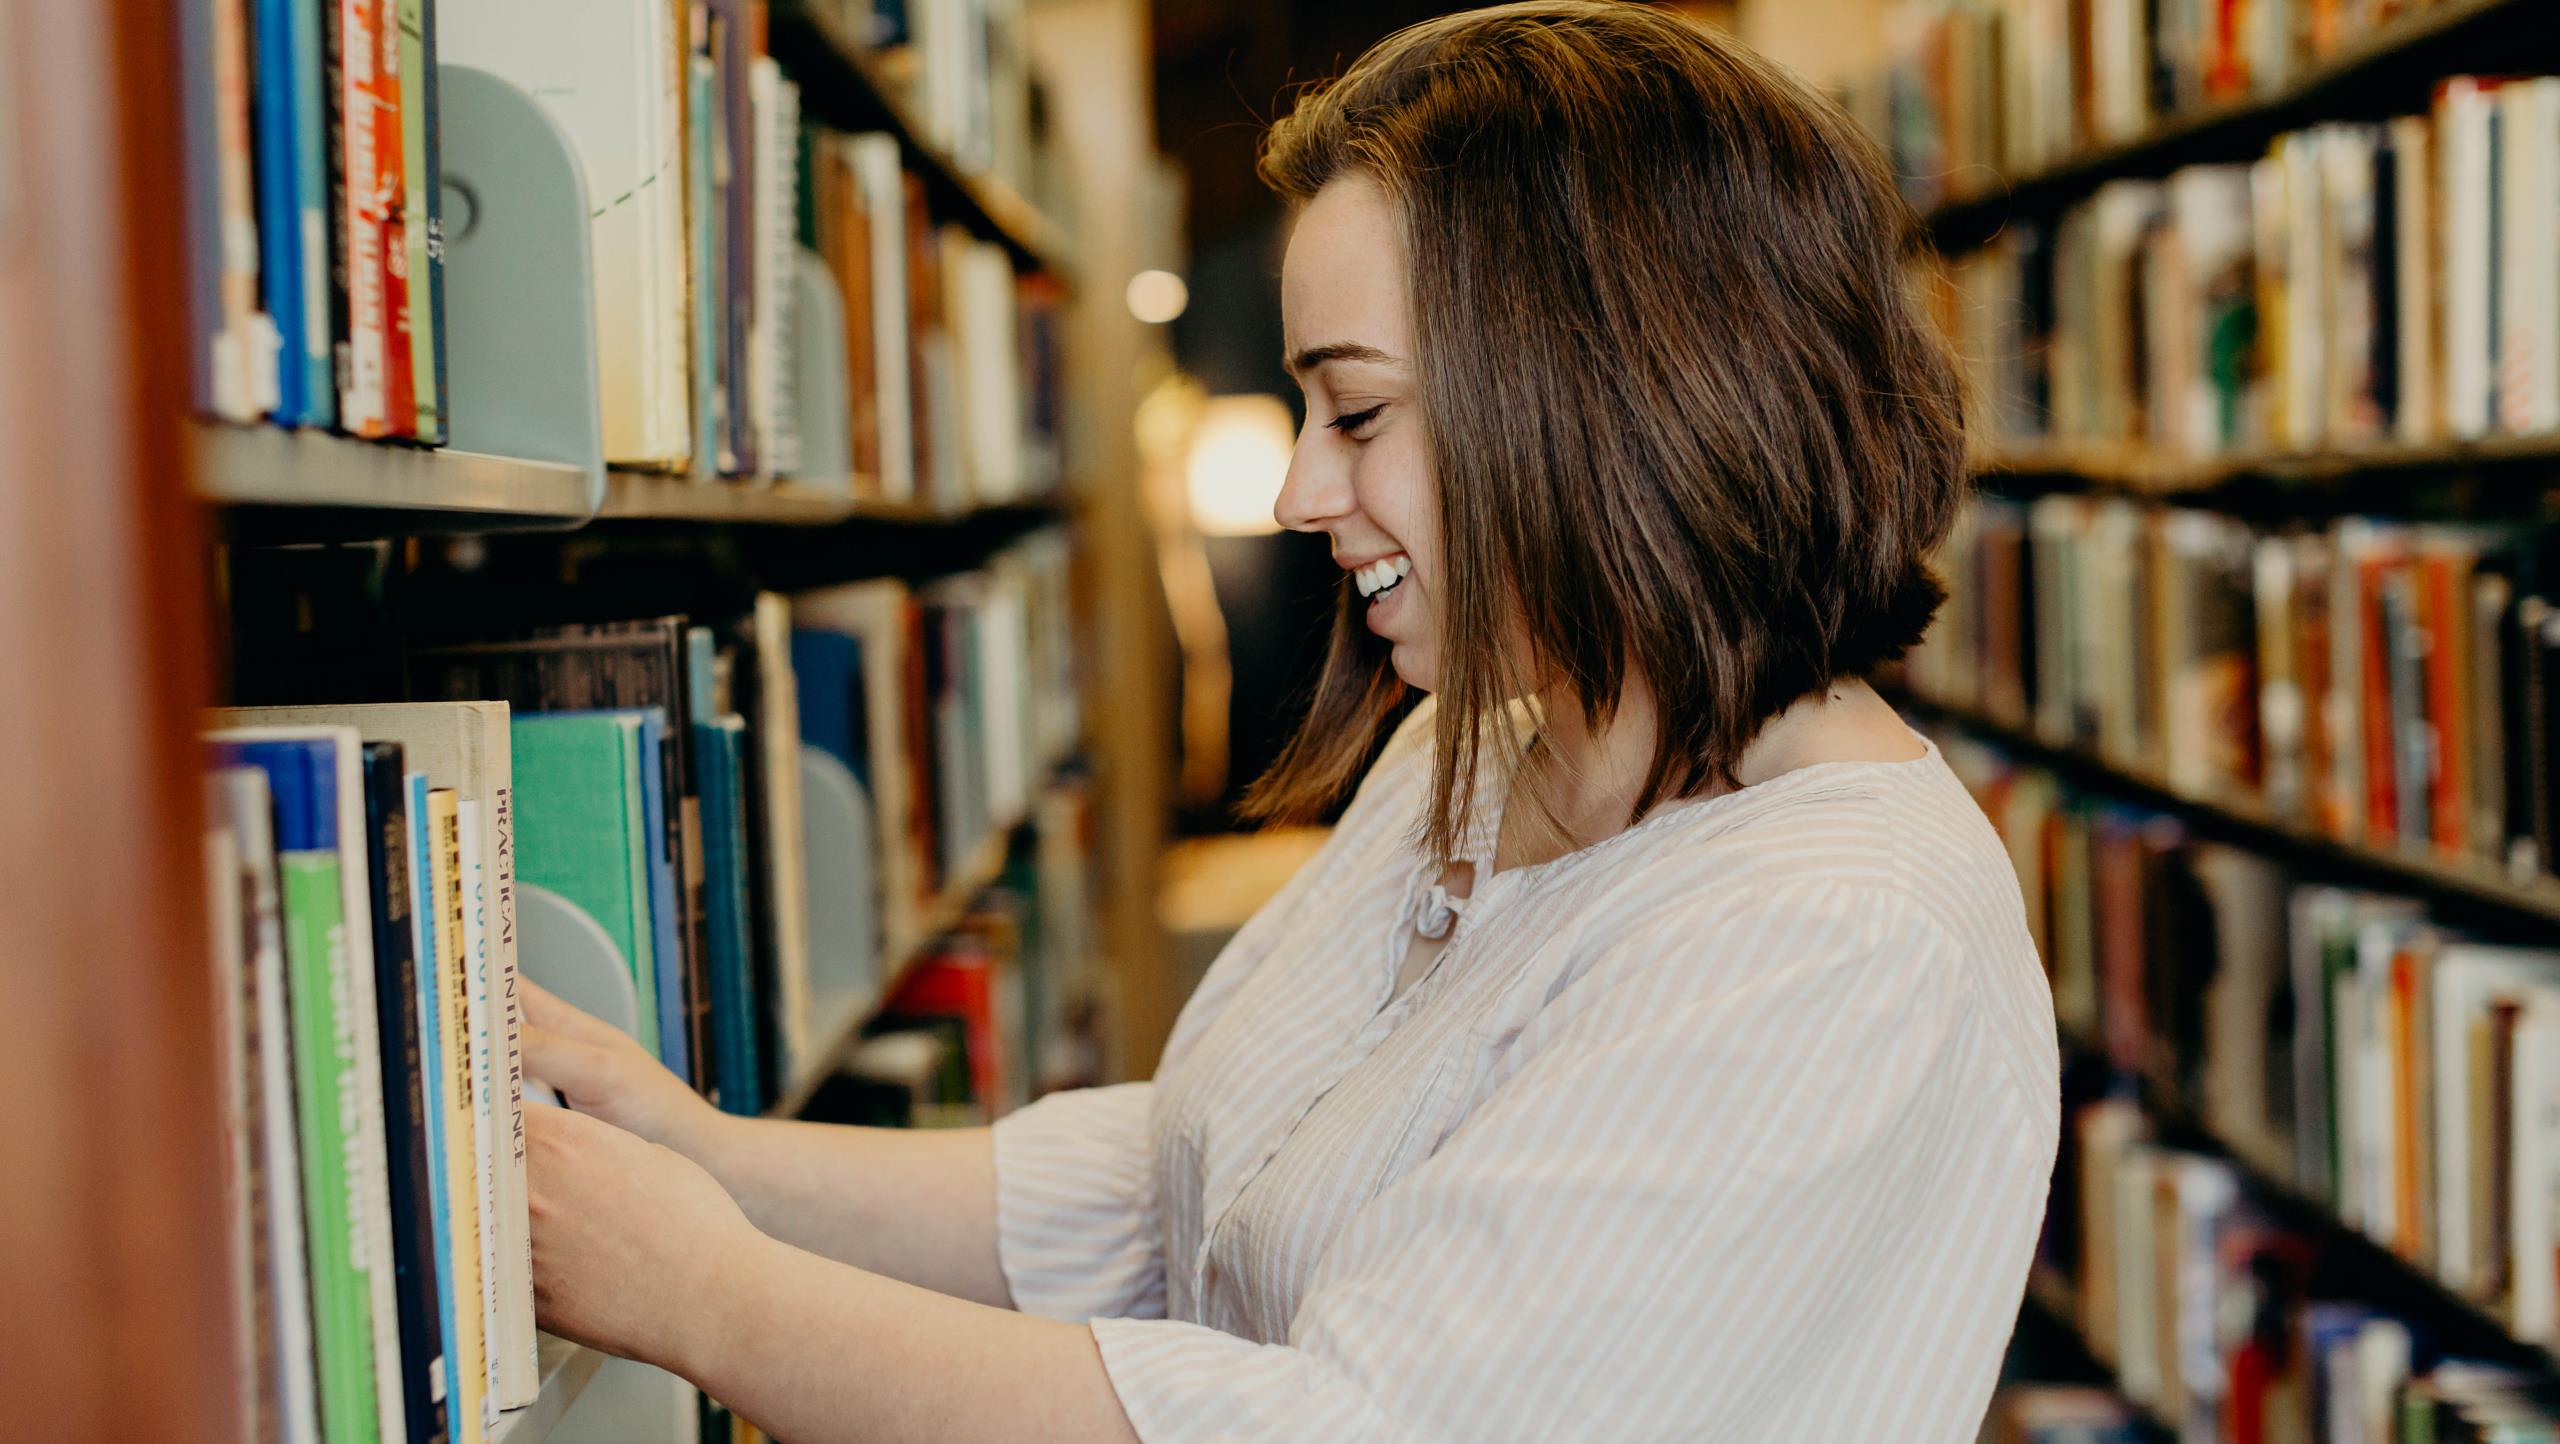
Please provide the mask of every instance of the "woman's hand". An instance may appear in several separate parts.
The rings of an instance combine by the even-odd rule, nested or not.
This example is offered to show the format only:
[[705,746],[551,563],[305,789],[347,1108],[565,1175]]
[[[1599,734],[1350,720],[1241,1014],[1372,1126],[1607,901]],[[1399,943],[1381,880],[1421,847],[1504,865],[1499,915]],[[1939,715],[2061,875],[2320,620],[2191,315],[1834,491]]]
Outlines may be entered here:
[[519,980],[525,1023],[522,1034],[526,1075],[558,1089],[571,1108],[703,1162],[713,1138],[726,1118],[626,1034],[557,998],[527,979]]
[[577,1342],[671,1368],[683,1366],[692,1331],[724,1314],[718,1304],[744,1272],[753,1250],[771,1245],[708,1172],[683,1156],[597,1119],[543,1104],[525,1109],[534,1293],[540,1327]]

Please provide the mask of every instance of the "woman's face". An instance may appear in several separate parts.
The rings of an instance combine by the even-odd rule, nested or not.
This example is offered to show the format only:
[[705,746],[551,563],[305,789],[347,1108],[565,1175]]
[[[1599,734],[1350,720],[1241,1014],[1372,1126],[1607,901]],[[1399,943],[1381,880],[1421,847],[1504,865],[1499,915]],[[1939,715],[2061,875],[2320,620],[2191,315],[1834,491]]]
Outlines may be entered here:
[[1346,586],[1365,596],[1365,624],[1391,645],[1391,665],[1406,684],[1428,691],[1437,689],[1440,630],[1438,520],[1423,419],[1416,410],[1406,266],[1392,203],[1378,183],[1355,171],[1326,184],[1300,215],[1287,249],[1282,285],[1286,363],[1305,394],[1307,415],[1273,514],[1288,529],[1326,533]]

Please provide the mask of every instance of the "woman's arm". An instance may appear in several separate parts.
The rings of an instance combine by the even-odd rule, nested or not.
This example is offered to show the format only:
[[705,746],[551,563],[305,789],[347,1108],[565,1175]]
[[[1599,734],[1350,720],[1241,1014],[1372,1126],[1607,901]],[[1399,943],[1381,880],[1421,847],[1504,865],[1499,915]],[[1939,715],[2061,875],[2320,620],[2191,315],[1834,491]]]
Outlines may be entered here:
[[1136,1444],[1088,1329],[951,1298],[805,1252],[758,1232],[709,1173],[672,1151],[590,1118],[547,1107],[527,1109],[536,1292],[542,1325],[557,1334],[679,1372],[770,1434],[807,1444],[831,1441],[1061,1441],[1065,1444]]
[[955,1297],[1004,1308],[1012,1304],[997,1257],[993,1150],[988,1129],[917,1132],[735,1117],[712,1108],[624,1033],[524,981],[526,1071],[560,1089],[573,1108],[684,1155],[711,1171],[761,1232],[804,1250]]

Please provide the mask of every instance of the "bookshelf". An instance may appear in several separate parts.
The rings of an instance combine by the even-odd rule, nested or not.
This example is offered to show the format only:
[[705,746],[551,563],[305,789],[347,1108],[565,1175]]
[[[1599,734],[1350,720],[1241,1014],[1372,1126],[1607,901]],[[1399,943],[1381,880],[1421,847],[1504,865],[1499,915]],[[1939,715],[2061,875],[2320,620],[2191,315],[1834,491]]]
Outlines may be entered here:
[[540,1395],[533,1404],[500,1413],[497,1427],[489,1434],[490,1444],[538,1444],[548,1439],[595,1377],[605,1357],[596,1351],[546,1334],[539,1341]]
[[221,506],[300,514],[299,523],[311,528],[334,516],[336,531],[347,534],[570,527],[586,522],[595,512],[588,473],[579,466],[447,449],[426,449],[269,426],[198,422],[189,427],[196,495]]
[[2306,874],[2420,896],[2460,914],[2531,935],[2560,925],[2560,882],[2548,878],[2517,880],[2488,866],[2446,859],[2417,849],[2387,849],[2339,840],[2269,816],[2243,799],[2208,800],[2185,795],[2166,782],[2076,749],[2054,746],[2029,731],[1975,712],[1897,690],[1889,695],[1896,706],[1916,718],[1949,725],[2089,790],[2180,818],[2198,830],[2298,865]]
[[[612,36],[653,105],[678,108],[689,183],[719,170],[737,210],[689,192],[686,226],[654,237],[640,264],[661,283],[678,266],[727,287],[676,288],[688,307],[647,358],[602,351],[596,314],[607,212],[626,216],[674,189],[590,195],[560,94],[508,66],[560,41],[539,25],[481,52],[488,69],[460,60],[470,21],[377,32],[385,46],[441,37],[445,63],[401,67],[440,161],[415,127],[375,150],[376,185],[349,184],[340,173],[364,163],[308,118],[376,83],[308,57],[338,52],[258,33],[258,93],[319,102],[252,109],[238,68],[251,15],[317,19],[320,10],[211,4],[185,7],[187,23],[129,28],[96,7],[50,7],[0,24],[0,425],[13,449],[0,483],[0,660],[26,692],[0,754],[28,906],[0,910],[0,939],[29,982],[0,1020],[0,1073],[43,1117],[12,1173],[0,1291],[52,1302],[0,1328],[25,1377],[47,1380],[46,1418],[68,1437],[253,1437],[255,1409],[299,1388],[326,1355],[330,1432],[351,1423],[350,1372],[367,1374],[387,1411],[420,1411],[447,1352],[423,1290],[372,1288],[451,1246],[423,1223],[427,1198],[461,1197],[450,1169],[473,1170],[494,1227],[524,1227],[522,1195],[509,1196],[502,1140],[474,1161],[466,1145],[403,1175],[392,1139],[454,1103],[420,1088],[347,988],[320,987],[269,958],[314,955],[279,928],[244,946],[283,906],[312,922],[327,889],[300,893],[298,903],[238,885],[284,848],[248,820],[321,815],[244,803],[258,767],[224,756],[216,780],[234,789],[212,802],[204,709],[217,701],[331,707],[408,699],[350,686],[346,695],[290,695],[269,686],[340,623],[396,648],[442,639],[463,648],[683,615],[687,698],[707,706],[620,702],[618,727],[658,710],[654,758],[617,775],[659,811],[620,810],[632,868],[620,876],[653,903],[680,896],[652,947],[601,948],[628,994],[645,968],[680,979],[694,1017],[709,1019],[712,907],[653,871],[700,841],[705,871],[746,885],[725,914],[771,939],[793,834],[772,820],[788,811],[791,759],[775,719],[797,719],[790,687],[793,601],[804,591],[869,580],[908,586],[899,631],[862,640],[898,666],[902,756],[868,756],[920,778],[910,846],[976,846],[889,945],[903,975],[946,961],[928,955],[1001,881],[1035,895],[1007,914],[1042,926],[1116,891],[1124,939],[1152,902],[1145,866],[1089,866],[1097,840],[1134,855],[1160,834],[1143,758],[1102,782],[1037,772],[963,687],[982,681],[987,658],[1041,660],[1038,684],[1011,687],[1045,758],[1080,690],[1112,680],[1117,705],[1132,715],[1162,698],[1145,652],[1110,661],[1107,649],[1162,631],[1142,534],[1095,567],[1082,534],[1097,510],[1134,516],[1133,383],[1049,364],[1064,349],[1040,325],[1072,330],[1101,356],[1141,350],[1137,325],[1111,290],[1089,299],[1066,283],[1076,244],[1012,184],[970,171],[930,142],[893,96],[892,66],[786,6],[769,51],[746,26],[722,30],[732,49],[713,55],[705,18],[762,15],[724,0],[616,12],[641,37]],[[502,898],[506,835],[493,816],[531,821],[532,793],[480,793],[472,805],[494,842],[442,797],[447,837],[477,860],[425,861],[424,832],[335,822],[334,844],[302,849],[297,861],[338,867],[345,913],[332,938],[363,936],[380,950],[369,988],[394,1016],[427,1013],[389,979],[490,1008],[513,928],[482,933],[477,970],[426,948],[432,925],[406,899]],[[802,115],[840,128],[887,129],[896,143],[865,142],[893,201],[870,263],[891,253],[948,283],[869,314],[878,345],[813,369],[810,357],[860,331],[837,274],[877,275],[799,234],[789,163],[768,163],[752,175],[697,162],[714,153],[706,97],[747,98],[786,159],[800,137],[789,86],[804,87]],[[506,1348],[491,1347],[493,1387],[533,1402],[501,1413],[489,1438],[504,1444],[593,1435],[624,1415],[621,1366],[600,1353],[532,1332],[529,1281],[491,1285]],[[914,441],[941,443],[943,504],[869,500],[880,485],[852,473],[850,414],[810,407],[836,386],[886,387],[856,364],[955,365],[939,395],[915,385]],[[1079,122],[1057,134],[1089,151],[1096,134],[1139,152],[1099,151],[1097,172],[1136,169],[1145,156],[1144,90],[1100,84],[1135,63],[1142,26],[1074,38],[1083,49],[1017,51],[1061,81]],[[275,1091],[286,1052],[266,1033],[264,1063],[244,1067],[243,986],[301,1024],[316,1006],[360,1054],[327,1083],[340,1154],[301,1151],[293,1099]],[[248,1179],[294,1178],[320,1207],[371,1199],[393,1221],[332,1250],[317,1231],[249,1262]],[[680,393],[674,446],[609,447],[616,367],[658,367],[644,390],[655,407]],[[290,1331],[290,1283],[327,1269],[334,1318],[360,1318],[371,1341],[360,1358],[348,1330],[256,1351],[241,1327]],[[675,475],[720,424],[766,428],[758,470],[803,480],[706,482]],[[389,797],[395,777],[420,799],[472,791],[423,758],[434,746],[376,753],[366,803]],[[728,1437],[726,1418],[658,1375],[642,1404],[667,1430],[650,1437]],[[396,178],[413,199],[432,176],[446,213],[441,250],[410,213],[399,250],[371,227]],[[719,776],[738,800],[716,845],[688,809],[713,793],[692,748],[744,737]],[[798,315],[778,344],[770,325],[746,352],[716,355],[729,327],[693,305],[722,288],[730,317]],[[750,967],[732,968],[748,1029],[790,1001]],[[1038,940],[1038,959],[1093,960],[1089,918]],[[732,1039],[694,1043],[687,1073],[708,1094],[715,1047],[723,1058],[755,1056]],[[1019,412],[971,410],[990,365],[1019,392]],[[1079,632],[1105,598],[1135,617],[1090,648]],[[962,504],[977,475],[1021,479],[1037,491]],[[296,340],[291,387],[256,360],[281,331]],[[490,1071],[442,1070],[444,1084],[495,1107]],[[495,731],[503,746],[513,719],[595,709],[530,696]],[[391,290],[418,275],[442,275],[444,311]],[[1089,975],[1054,972],[1056,990],[1079,1008],[1098,991]],[[1117,235],[1085,251],[1119,274],[1135,250]],[[687,85],[657,90],[655,60],[681,55]],[[368,401],[368,347],[410,376],[383,379]],[[980,836],[987,815],[1037,790],[1029,811]],[[502,774],[485,733],[469,769],[484,781]],[[828,1023],[840,1046],[879,1005]],[[1019,421],[1020,469],[991,463]],[[345,294],[332,293],[325,264],[346,247]],[[439,256],[441,271],[404,271],[397,258]],[[434,353],[407,343],[429,326],[448,344]],[[320,317],[270,322],[327,295]],[[798,1107],[821,1080],[783,1079]],[[350,25],[377,14],[363,5],[329,9]],[[547,890],[546,917],[583,907]],[[287,614],[256,602],[291,595],[305,606]],[[668,469],[608,469],[609,454]],[[372,436],[431,438],[447,425],[443,447]]]
[[2090,147],[2033,172],[1991,180],[1929,209],[1923,219],[1939,247],[1951,251],[1981,244],[2013,216],[2048,209],[2119,177],[2158,175],[2192,161],[2254,154],[2279,132],[2365,108],[2370,93],[2449,72],[2445,51],[2482,45],[2549,19],[2539,0],[2439,0],[2409,8],[2275,87],[2170,116],[2131,140]]
[[[2313,1239],[2322,1260],[2314,1284],[2382,1307],[2427,1329],[2447,1352],[2539,1372],[2560,1371],[2560,1357],[2539,1345],[2513,1337],[2503,1322],[2449,1288],[2420,1265],[2406,1259],[2340,1217],[2330,1205],[2249,1161],[2191,1112],[2136,1079],[2140,1105],[2159,1143],[2223,1160],[2243,1177],[2249,1197],[2281,1224]],[[2062,1040],[2067,1061],[2086,1067],[2106,1068],[2105,1052],[2093,1042],[2064,1030]]]
[[817,1040],[804,1069],[785,1081],[764,1116],[778,1118],[797,1117],[837,1065],[849,1044],[897,991],[906,976],[938,938],[963,920],[977,896],[996,883],[1004,870],[1012,842],[1032,820],[1029,814],[1001,821],[979,845],[964,867],[943,885],[906,927],[894,929],[883,942],[883,974],[877,994],[851,1000],[835,1018],[820,1024],[814,1033]]
[[[2080,1327],[2078,1301],[2068,1281],[2041,1266],[2031,1273],[2021,1301],[2020,1334],[2032,1332],[2047,1366],[2036,1382],[2094,1383],[2114,1393],[2115,1371],[2112,1361],[2101,1358]],[[2175,1440],[2177,1433],[2148,1408],[2116,1394],[2147,1438],[2157,1441]],[[2044,1372],[2060,1376],[2047,1381]]]
[[1065,233],[1002,179],[965,170],[929,140],[867,49],[850,36],[833,13],[802,0],[779,0],[770,19],[772,53],[804,88],[814,115],[841,129],[886,131],[897,136],[910,167],[925,178],[933,203],[964,219],[979,233],[1004,245],[1024,269],[1046,270],[1072,282],[1074,261]]
[[2267,482],[2293,488],[2360,482],[2395,482],[2449,474],[2486,474],[2523,488],[2539,489],[2551,472],[2560,470],[2560,436],[2489,437],[2476,441],[2374,446],[2319,452],[2252,451],[2185,458],[2139,448],[2022,447],[1994,454],[1979,464],[1977,473],[1994,485],[2060,483],[2153,498],[2200,499],[2248,482]]

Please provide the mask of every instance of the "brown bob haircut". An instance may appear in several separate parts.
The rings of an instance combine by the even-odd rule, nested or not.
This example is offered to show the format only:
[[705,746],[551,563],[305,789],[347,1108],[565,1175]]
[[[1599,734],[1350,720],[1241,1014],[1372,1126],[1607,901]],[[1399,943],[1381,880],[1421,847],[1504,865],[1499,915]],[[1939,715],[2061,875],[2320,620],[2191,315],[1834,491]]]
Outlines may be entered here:
[[[1876,148],[1837,107],[1735,42],[1641,4],[1536,0],[1436,18],[1387,37],[1336,80],[1309,90],[1266,137],[1262,177],[1293,203],[1351,172],[1374,178],[1399,209],[1411,301],[1418,400],[1440,501],[1444,564],[1437,762],[1421,843],[1444,860],[1463,836],[1480,743],[1514,746],[1510,729],[1481,725],[1509,700],[1552,682],[1605,727],[1631,668],[1652,686],[1660,712],[1659,742],[1630,822],[1665,800],[1732,783],[1740,755],[1769,719],[1795,701],[1898,657],[1918,639],[1944,597],[1925,560],[1944,536],[1965,488],[1960,395],[1952,361],[1905,275],[1918,231]],[[1281,821],[1316,816],[1350,787],[1404,694],[1345,590],[1309,718],[1243,804],[1247,815]],[[1530,656],[1510,656],[1499,639],[1526,635]]]

